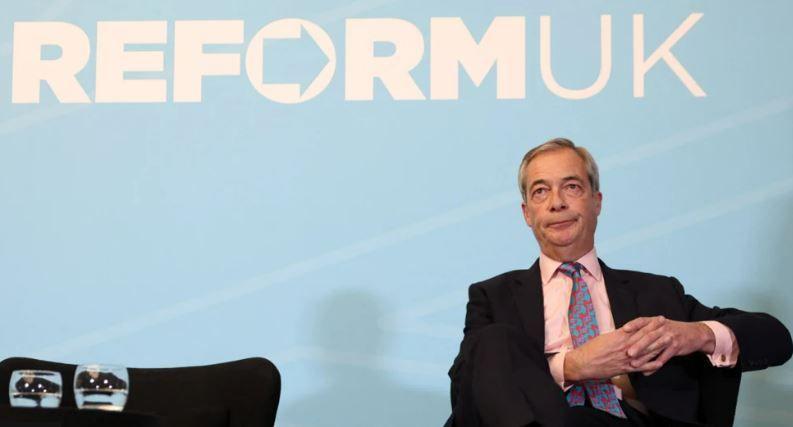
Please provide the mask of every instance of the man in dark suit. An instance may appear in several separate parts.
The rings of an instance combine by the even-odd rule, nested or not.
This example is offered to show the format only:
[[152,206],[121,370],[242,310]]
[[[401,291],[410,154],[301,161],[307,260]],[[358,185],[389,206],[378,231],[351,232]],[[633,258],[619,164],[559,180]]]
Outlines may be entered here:
[[539,244],[541,255],[531,268],[506,273],[470,286],[463,342],[449,374],[452,380],[452,414],[446,426],[621,426],[702,425],[727,426],[732,424],[741,372],[780,365],[789,359],[793,350],[789,332],[778,320],[767,314],[706,307],[687,294],[675,278],[610,268],[597,258],[593,240],[602,200],[596,163],[587,150],[559,137],[529,151],[520,166],[519,177],[524,218]]

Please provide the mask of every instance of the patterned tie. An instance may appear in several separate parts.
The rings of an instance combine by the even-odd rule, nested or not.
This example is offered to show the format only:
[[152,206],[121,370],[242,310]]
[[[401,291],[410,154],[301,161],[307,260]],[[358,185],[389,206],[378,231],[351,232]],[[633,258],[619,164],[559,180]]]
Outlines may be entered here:
[[[599,329],[596,316],[588,287],[581,274],[582,264],[566,262],[559,267],[560,271],[571,278],[573,282],[568,314],[569,328],[573,344],[575,348],[585,344],[589,340],[599,335]],[[627,418],[622,410],[613,387],[609,380],[586,380],[582,384],[577,384],[570,389],[567,395],[567,401],[570,406],[583,406],[587,395],[593,407],[621,418]]]

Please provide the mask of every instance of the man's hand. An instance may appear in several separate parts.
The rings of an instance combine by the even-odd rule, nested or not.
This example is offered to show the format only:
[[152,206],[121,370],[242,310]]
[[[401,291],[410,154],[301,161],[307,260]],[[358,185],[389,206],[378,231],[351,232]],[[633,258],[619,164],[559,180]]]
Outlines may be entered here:
[[[667,319],[662,316],[637,318],[624,325],[620,330],[630,335],[627,347],[627,355],[630,359],[630,365],[634,368],[639,368],[646,375],[652,374],[664,364],[673,357],[686,355],[700,351],[710,354],[715,350],[715,336],[713,332],[707,325],[697,322],[680,322]],[[647,369],[650,361],[660,363],[659,367]]]
[[[646,371],[653,371],[659,369],[663,364],[656,361],[647,361],[640,365],[633,365],[634,359],[628,356],[629,345],[632,335],[623,328],[597,336],[576,349],[572,350],[565,355],[564,366],[564,377],[566,381],[573,382],[592,379],[606,379],[629,372]],[[654,354],[659,355],[660,350]]]

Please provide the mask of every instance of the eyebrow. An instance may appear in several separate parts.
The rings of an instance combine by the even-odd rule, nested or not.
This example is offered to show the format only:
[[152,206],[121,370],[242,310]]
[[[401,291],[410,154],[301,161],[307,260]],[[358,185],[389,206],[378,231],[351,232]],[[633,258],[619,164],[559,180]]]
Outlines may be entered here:
[[583,179],[580,177],[576,175],[571,175],[573,176],[568,176],[563,178],[562,181],[563,182],[574,180],[583,182]]
[[539,179],[534,181],[529,185],[529,189],[531,189],[535,187],[536,185],[543,184],[547,185],[547,181],[543,179]]

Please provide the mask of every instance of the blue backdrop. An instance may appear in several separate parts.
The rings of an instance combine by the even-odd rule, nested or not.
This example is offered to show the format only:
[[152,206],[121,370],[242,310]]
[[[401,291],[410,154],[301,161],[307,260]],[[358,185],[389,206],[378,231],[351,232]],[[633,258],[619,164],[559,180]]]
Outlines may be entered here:
[[[275,361],[284,379],[277,425],[282,426],[439,426],[449,413],[447,372],[461,339],[468,284],[508,270],[530,266],[539,251],[521,217],[516,183],[517,165],[527,149],[554,136],[565,136],[589,148],[600,162],[604,203],[597,236],[598,253],[610,266],[674,275],[705,304],[772,312],[793,327],[793,293],[785,270],[793,254],[793,69],[790,1],[682,1],[565,1],[430,2],[411,0],[105,2],[61,0],[7,3],[0,19],[0,358],[21,354],[68,362],[111,362],[138,367],[203,364],[260,355]],[[80,28],[90,41],[90,57],[76,78],[91,101],[95,100],[97,21],[167,21],[167,42],[127,49],[163,52],[163,71],[127,74],[127,78],[163,79],[167,84],[167,101],[158,103],[65,103],[44,83],[38,103],[12,103],[14,84],[25,76],[13,75],[15,22],[63,21]],[[430,19],[459,16],[477,41],[499,15],[525,18],[525,98],[498,100],[495,67],[478,86],[461,70],[458,100],[430,99]],[[245,75],[247,44],[264,25],[283,18],[300,18],[316,23],[331,37],[336,53],[335,75],[323,92],[301,104],[281,104],[258,94]],[[345,100],[345,21],[366,18],[393,18],[409,22],[421,32],[426,49],[411,74],[426,100],[396,100],[382,83],[375,81],[372,101]],[[204,77],[202,102],[173,102],[174,26],[176,20],[244,20],[244,42],[204,48],[207,52],[240,54],[241,75]],[[745,376],[737,416],[737,426],[786,426],[793,417],[793,365]],[[643,15],[646,57],[692,14],[703,15],[670,50],[707,95],[695,96],[662,59],[646,74],[644,97],[633,96],[634,15]],[[540,68],[540,16],[552,18],[553,74],[561,86],[584,89],[595,81],[600,65],[600,15],[612,17],[612,67],[610,78],[600,93],[583,100],[564,99],[546,88]],[[267,41],[264,79],[271,83],[310,82],[328,60],[308,38]],[[57,59],[66,49],[46,47],[41,58]],[[378,42],[376,55],[394,55],[394,46]]]

